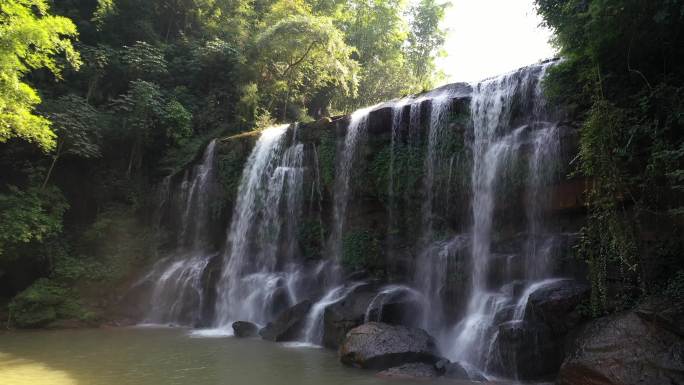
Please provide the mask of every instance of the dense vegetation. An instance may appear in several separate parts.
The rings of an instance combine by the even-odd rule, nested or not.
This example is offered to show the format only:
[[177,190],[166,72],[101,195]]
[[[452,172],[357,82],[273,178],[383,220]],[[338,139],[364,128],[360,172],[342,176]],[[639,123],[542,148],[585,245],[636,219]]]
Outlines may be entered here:
[[[89,320],[98,317],[116,285],[125,285],[134,270],[155,255],[155,239],[145,218],[152,187],[160,177],[184,166],[209,137],[246,131],[278,121],[307,121],[432,87],[439,77],[433,64],[445,37],[439,26],[445,7],[434,0],[407,3],[402,0],[91,0],[80,1],[4,0],[0,4],[0,161],[2,168],[0,202],[0,313],[6,310],[8,323],[21,326],[41,326],[62,318]],[[222,164],[221,169],[235,174],[235,166]]]
[[587,178],[586,196],[589,213],[578,252],[588,262],[592,284],[592,309],[595,315],[632,305],[641,296],[662,291],[681,298],[684,294],[684,193],[684,64],[683,60],[684,34],[684,3],[677,0],[537,0],[538,10],[546,23],[555,33],[555,41],[565,61],[553,69],[547,83],[552,98],[570,107],[571,113],[581,121],[577,174]]

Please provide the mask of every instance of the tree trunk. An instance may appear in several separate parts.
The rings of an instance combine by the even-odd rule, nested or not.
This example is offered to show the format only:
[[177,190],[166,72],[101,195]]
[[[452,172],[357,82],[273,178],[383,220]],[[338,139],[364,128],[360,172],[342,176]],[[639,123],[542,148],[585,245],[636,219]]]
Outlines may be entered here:
[[46,186],[50,178],[61,152],[62,143],[59,143],[57,149],[47,173],[43,183],[41,187],[41,189],[45,189]]

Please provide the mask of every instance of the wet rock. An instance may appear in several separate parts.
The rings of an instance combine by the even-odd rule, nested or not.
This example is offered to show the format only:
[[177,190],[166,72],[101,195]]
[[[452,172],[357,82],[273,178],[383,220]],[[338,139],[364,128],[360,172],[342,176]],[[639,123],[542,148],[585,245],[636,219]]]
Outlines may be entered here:
[[549,328],[543,324],[525,321],[509,321],[499,325],[492,352],[487,365],[487,370],[502,376],[512,378],[517,378],[521,380],[531,380],[543,378],[557,372],[562,360],[562,344],[555,340]]
[[378,321],[389,324],[402,325],[410,327],[417,327],[419,318],[423,311],[423,306],[411,293],[405,292],[399,292],[398,294],[390,295],[382,298],[367,312],[370,320]]
[[470,378],[467,371],[460,363],[454,362],[453,363],[446,359],[442,359],[434,364],[436,370],[440,375],[450,379],[469,380]]
[[277,342],[297,340],[305,323],[306,317],[312,305],[309,300],[305,300],[289,308],[276,317],[274,321],[268,323],[264,328],[259,331],[259,334],[263,339]]
[[421,329],[375,322],[370,322],[357,327],[348,332],[339,352],[341,362],[347,365],[364,368],[377,369],[386,369],[407,363],[420,362],[433,364],[440,359],[434,339],[428,333]]
[[525,316],[526,319],[532,318],[548,326],[554,335],[562,335],[578,325],[583,319],[582,315],[576,310],[577,306],[588,297],[590,288],[587,284],[568,279],[555,282],[540,288],[530,295]]
[[652,296],[644,301],[635,309],[635,313],[644,320],[652,322],[676,334],[681,337],[684,337],[684,300],[673,301],[672,298]]
[[395,367],[393,367],[377,373],[377,376],[385,378],[404,379],[426,379],[438,377],[438,373],[433,365],[417,362],[419,363],[410,363]]
[[[337,349],[344,340],[347,333],[352,329],[364,323],[368,308],[380,289],[375,285],[362,285],[353,291],[340,301],[330,305],[324,310],[324,326],[323,345],[329,348]],[[420,313],[422,306],[409,296],[400,294],[382,300],[382,307],[374,307],[370,312],[369,319],[386,323],[413,326],[412,317]]]
[[342,300],[330,305],[324,310],[323,323],[323,346],[334,349],[338,348],[343,341],[347,333],[352,329],[364,323],[365,312],[368,306],[376,294],[377,289],[369,285],[362,285],[350,293]]
[[237,321],[232,324],[233,329],[235,337],[243,338],[254,337],[258,335],[258,326],[250,322],[244,321]]
[[561,385],[638,385],[684,384],[684,341],[682,337],[661,326],[656,322],[649,322],[632,311],[596,319],[584,326],[577,334],[568,350],[568,355],[561,367],[557,383]]

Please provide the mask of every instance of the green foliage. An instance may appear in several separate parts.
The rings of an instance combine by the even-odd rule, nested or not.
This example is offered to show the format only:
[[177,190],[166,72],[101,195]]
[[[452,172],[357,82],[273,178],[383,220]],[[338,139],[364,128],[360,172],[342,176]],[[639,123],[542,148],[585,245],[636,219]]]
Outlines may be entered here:
[[322,259],[325,245],[325,230],[320,221],[308,219],[299,224],[298,229],[298,240],[299,244],[302,248],[303,253],[306,258],[317,259]]
[[664,291],[664,294],[675,300],[681,301],[684,297],[684,270],[679,270],[668,283]]
[[83,233],[78,245],[79,254],[89,256],[94,259],[90,261],[85,260],[85,267],[91,279],[109,282],[119,282],[130,274],[137,267],[142,266],[156,255],[156,246],[152,230],[136,218],[130,207],[122,206],[113,206],[102,212],[91,226]]
[[121,58],[123,62],[128,68],[133,78],[153,77],[163,74],[167,72],[167,63],[161,50],[144,41],[137,41],[133,46],[123,46],[124,51]]
[[217,157],[217,174],[223,190],[227,202],[233,202],[237,194],[237,192],[241,179],[244,164],[248,156],[248,152],[240,149],[241,146],[222,146]]
[[16,326],[24,328],[31,328],[48,326],[59,319],[76,319],[87,322],[93,320],[94,316],[93,314],[83,309],[79,301],[74,298],[74,293],[70,290],[46,278],[41,278],[36,281],[28,288],[16,296],[9,305],[10,317],[10,321]]
[[53,128],[57,136],[57,146],[54,156],[58,157],[62,155],[72,155],[84,158],[95,158],[101,155],[100,146],[101,134],[99,125],[101,121],[98,111],[87,103],[85,99],[72,94],[68,94],[53,101],[47,101],[45,105],[46,115],[53,123]]
[[591,308],[594,314],[620,309],[615,298],[627,305],[634,302],[635,293],[645,293],[649,286],[657,286],[646,273],[645,266],[661,264],[658,254],[643,255],[646,250],[641,222],[643,217],[655,215],[659,220],[655,230],[666,237],[679,237],[676,224],[684,206],[684,199],[681,190],[684,165],[684,105],[682,101],[684,86],[684,67],[677,47],[684,46],[684,36],[678,32],[684,19],[684,5],[680,1],[660,0],[645,2],[634,0],[536,0],[537,7],[546,24],[555,31],[555,40],[565,60],[550,71],[546,89],[552,99],[569,105],[569,112],[582,119],[578,174],[588,179],[587,202],[589,217],[577,252],[589,263],[592,286]]
[[22,244],[33,242],[39,242],[49,237],[60,233],[62,229],[62,217],[68,206],[59,189],[53,187],[44,189],[32,188],[23,191],[14,186],[8,186],[8,191],[0,194],[0,256],[3,256],[3,250]]
[[[314,95],[310,92],[323,87],[332,87],[347,95],[354,95],[356,90],[356,81],[357,63],[351,59],[352,48],[344,42],[344,35],[333,24],[331,19],[327,17],[304,14],[289,16],[278,21],[257,36],[256,47],[260,52],[258,64],[260,71],[270,81],[262,83],[261,89],[267,93],[268,105],[273,105],[276,100],[282,101],[281,114],[285,118],[292,95],[306,101]],[[275,4],[272,12],[278,11]]]
[[[410,202],[413,202],[412,198],[416,197],[420,191],[423,178],[425,152],[423,147],[418,147],[407,144],[396,144],[393,149],[391,145],[384,146],[375,156],[372,162],[371,170],[375,183],[375,190],[379,193],[382,200],[388,205],[390,201],[390,194],[396,198],[408,198]],[[392,186],[392,191],[390,191],[390,183]]]
[[446,32],[440,28],[440,23],[443,19],[446,7],[449,3],[438,4],[433,0],[421,0],[408,11],[412,15],[411,24],[411,34],[409,35],[408,60],[411,66],[413,74],[417,81],[419,86],[425,89],[432,88],[435,77],[435,58],[441,53],[440,50],[444,43]]
[[342,264],[348,269],[355,270],[372,268],[378,261],[380,248],[378,239],[373,233],[368,230],[362,229],[350,231],[344,234],[342,242]]
[[334,183],[335,171],[336,143],[334,133],[329,131],[321,132],[320,145],[317,149],[318,155],[318,162],[321,179],[323,184],[327,189],[332,190]]
[[44,0],[4,0],[0,5],[0,144],[11,138],[16,137],[32,142],[47,151],[54,147],[54,135],[50,129],[50,121],[34,113],[34,107],[42,101],[35,89],[25,82],[23,78],[32,70],[45,68],[60,78],[62,65],[54,56],[63,54],[68,62],[77,68],[80,63],[79,55],[72,46],[71,39],[77,35],[75,26],[68,18],[49,15],[48,1]]

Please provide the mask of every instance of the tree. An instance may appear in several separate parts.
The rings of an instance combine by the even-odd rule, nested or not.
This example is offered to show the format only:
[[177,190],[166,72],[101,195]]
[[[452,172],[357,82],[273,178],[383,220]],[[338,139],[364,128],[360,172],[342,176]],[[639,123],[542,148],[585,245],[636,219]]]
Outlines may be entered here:
[[0,142],[4,142],[11,138],[16,137],[35,143],[46,152],[55,147],[55,134],[51,131],[49,120],[34,113],[35,107],[42,101],[34,88],[23,80],[31,70],[46,68],[59,80],[62,66],[55,56],[63,55],[67,62],[77,68],[81,62],[79,56],[72,46],[72,39],[77,36],[76,27],[68,18],[49,15],[48,1],[44,0],[3,0],[0,4]]
[[351,57],[353,49],[345,43],[342,32],[334,26],[330,18],[321,16],[300,15],[287,17],[268,28],[257,37],[256,46],[260,54],[259,62],[262,85],[259,89],[267,89],[269,96],[268,110],[278,101],[281,105],[280,111],[283,121],[286,117],[289,102],[293,100],[304,106],[317,89],[328,86],[334,87],[347,95],[352,95],[356,92],[358,64]]
[[100,120],[97,111],[84,99],[73,94],[69,94],[47,104],[47,111],[46,116],[52,121],[54,130],[57,135],[56,142],[56,147],[52,155],[52,161],[44,180],[42,187],[45,188],[58,161],[63,155],[71,155],[86,159],[100,157],[100,134],[98,124]]
[[433,77],[435,73],[435,66],[434,59],[440,52],[445,40],[445,31],[441,29],[439,24],[443,18],[447,4],[439,4],[432,0],[420,0],[419,3],[410,8],[410,14],[412,17],[410,22],[411,32],[409,36],[408,59],[414,75],[419,85],[425,89],[433,87]]
[[54,187],[47,189],[29,188],[23,191],[15,186],[8,186],[8,191],[0,193],[0,257],[9,247],[34,241],[41,241],[50,236],[59,233],[62,228],[62,217],[68,206],[59,189]]

